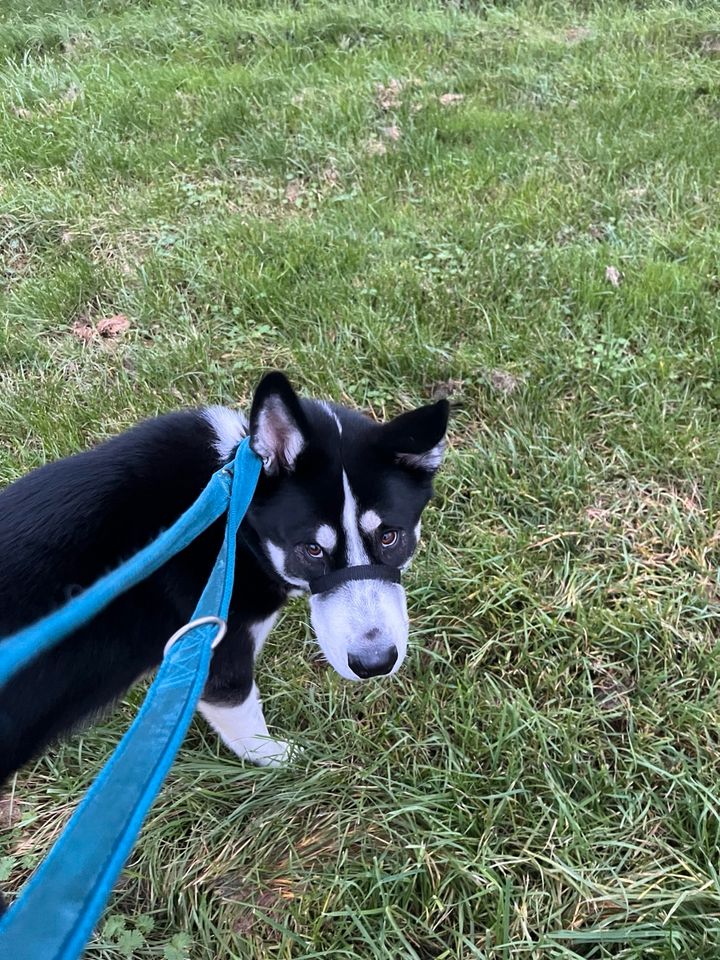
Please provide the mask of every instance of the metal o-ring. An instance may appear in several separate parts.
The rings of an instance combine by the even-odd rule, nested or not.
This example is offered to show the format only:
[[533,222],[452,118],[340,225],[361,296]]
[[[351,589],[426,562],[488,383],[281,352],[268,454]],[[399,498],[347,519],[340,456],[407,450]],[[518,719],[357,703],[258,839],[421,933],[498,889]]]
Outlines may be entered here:
[[218,625],[218,631],[212,642],[212,650],[218,645],[225,635],[227,631],[227,622],[222,618],[217,616],[210,615],[198,618],[186,624],[174,633],[165,644],[163,652],[163,657],[167,656],[168,652],[174,644],[191,630],[199,626],[212,623]]

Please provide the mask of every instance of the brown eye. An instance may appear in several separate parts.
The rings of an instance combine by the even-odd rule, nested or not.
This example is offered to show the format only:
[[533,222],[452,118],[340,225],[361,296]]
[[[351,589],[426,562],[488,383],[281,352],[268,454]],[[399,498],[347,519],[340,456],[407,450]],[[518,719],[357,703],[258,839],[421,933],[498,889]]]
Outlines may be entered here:
[[382,546],[388,548],[393,546],[397,543],[398,539],[398,532],[394,530],[387,530],[382,534],[381,539]]
[[316,543],[310,543],[305,545],[305,550],[308,556],[312,559],[320,559],[323,555],[323,551],[321,547]]

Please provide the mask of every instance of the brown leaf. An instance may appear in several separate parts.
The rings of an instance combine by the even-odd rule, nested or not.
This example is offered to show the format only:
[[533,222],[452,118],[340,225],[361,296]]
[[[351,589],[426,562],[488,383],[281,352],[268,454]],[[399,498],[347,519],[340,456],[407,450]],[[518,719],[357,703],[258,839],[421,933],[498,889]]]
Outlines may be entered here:
[[592,36],[592,32],[589,28],[581,26],[569,28],[565,33],[565,39],[568,44],[578,43],[591,38]]
[[20,119],[31,120],[33,116],[32,112],[28,109],[21,107],[12,107],[11,110],[14,115]]
[[126,316],[122,314],[117,314],[110,317],[101,319],[97,324],[97,330],[100,335],[104,337],[111,338],[117,337],[128,330],[130,326],[130,322]]
[[449,380],[436,382],[431,385],[431,397],[432,401],[436,402],[440,400],[449,398],[462,389],[463,381],[459,379],[447,379]]
[[612,286],[616,288],[619,287],[622,279],[622,275],[618,269],[614,266],[610,265],[606,267],[605,274],[606,279],[610,282]]
[[377,138],[372,138],[367,141],[366,148],[367,154],[371,156],[381,156],[387,154],[387,145]]
[[79,34],[64,40],[61,44],[61,49],[65,56],[72,57],[82,53],[90,49],[93,45],[92,38],[87,34]]
[[384,138],[391,141],[396,142],[401,138],[401,133],[399,127],[395,125],[391,125],[382,128],[382,134]]
[[713,33],[705,35],[702,39],[700,48],[702,53],[706,55],[713,56],[720,53],[720,34]]
[[332,162],[322,171],[321,178],[328,186],[335,186],[339,183],[340,175],[336,166]]
[[495,369],[490,372],[489,379],[491,386],[497,391],[508,395],[514,392],[523,382],[521,378],[500,369]]
[[298,179],[293,179],[287,185],[285,195],[287,201],[292,204],[296,203],[305,191],[303,182]]
[[11,796],[0,798],[0,827],[2,830],[11,829],[21,820],[23,803]]
[[391,79],[388,84],[378,83],[375,86],[377,106],[384,111],[396,109],[401,105],[400,95],[403,85],[398,79]]
[[85,342],[89,342],[95,336],[96,332],[92,325],[89,322],[86,317],[81,316],[74,323],[71,330],[73,336]]
[[452,105],[460,102],[465,99],[464,94],[452,93],[445,93],[438,98],[441,105],[446,106]]

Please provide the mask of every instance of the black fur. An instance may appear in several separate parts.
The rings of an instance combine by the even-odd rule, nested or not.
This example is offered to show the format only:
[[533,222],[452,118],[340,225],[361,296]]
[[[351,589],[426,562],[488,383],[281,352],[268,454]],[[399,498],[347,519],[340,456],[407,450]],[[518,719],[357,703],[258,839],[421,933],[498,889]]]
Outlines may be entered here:
[[[210,426],[197,411],[171,414],[144,423],[90,451],[48,465],[19,480],[0,494],[0,636],[4,637],[54,609],[141,548],[175,520],[199,494],[218,465]],[[147,580],[122,595],[88,625],[17,673],[0,691],[0,782],[37,753],[59,734],[120,696],[137,678],[159,664],[165,639],[190,617],[221,543],[222,521],[218,522],[186,549]],[[242,701],[252,682],[252,644],[242,622],[264,618],[283,603],[288,588],[258,566],[250,552],[239,545],[236,575],[242,580],[242,617],[231,617],[229,637],[215,653],[207,698]]]

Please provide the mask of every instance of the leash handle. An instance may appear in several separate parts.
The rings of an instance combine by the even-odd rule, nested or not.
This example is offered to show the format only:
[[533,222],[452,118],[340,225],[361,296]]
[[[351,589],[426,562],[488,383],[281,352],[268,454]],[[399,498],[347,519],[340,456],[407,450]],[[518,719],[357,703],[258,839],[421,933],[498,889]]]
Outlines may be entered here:
[[224,542],[192,619],[211,618],[211,622],[188,623],[185,635],[170,647],[138,715],[72,817],[60,838],[0,923],[0,956],[9,960],[77,960],[93,930],[132,847],[147,812],[155,798],[181,744],[208,675],[212,647],[219,628],[216,620],[226,621],[233,586],[237,530],[253,496],[262,463],[244,439],[234,461]]

